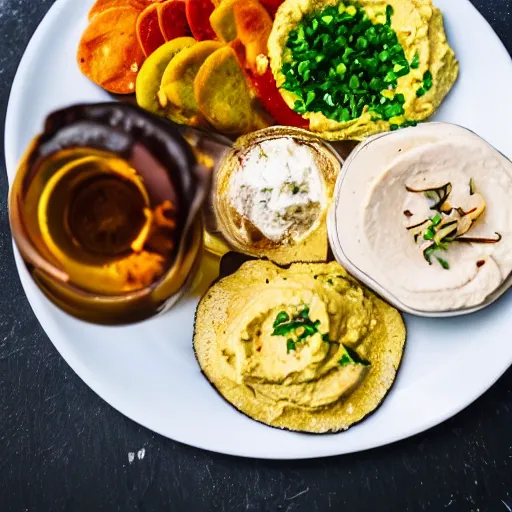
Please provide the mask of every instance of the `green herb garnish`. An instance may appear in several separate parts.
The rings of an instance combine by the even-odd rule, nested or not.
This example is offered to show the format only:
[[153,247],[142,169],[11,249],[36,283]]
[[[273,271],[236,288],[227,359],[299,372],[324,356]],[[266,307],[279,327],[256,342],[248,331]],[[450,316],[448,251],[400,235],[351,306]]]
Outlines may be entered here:
[[416,95],[417,97],[421,97],[423,96],[432,88],[433,84],[433,77],[430,71],[426,71],[424,74],[423,79],[423,85],[416,91]]
[[360,364],[364,366],[370,366],[369,362],[364,360],[358,355],[356,351],[344,345],[342,345],[345,350],[345,352],[339,361],[340,366],[345,366],[349,364]]
[[393,7],[391,5],[387,5],[386,8],[386,25],[390,26],[391,24],[391,20],[392,16],[394,13]]
[[[291,31],[287,42],[282,72],[286,80],[282,87],[298,96],[293,108],[297,113],[320,112],[330,119],[345,123],[359,117],[366,111],[371,112],[373,120],[388,120],[404,115],[405,96],[395,93],[398,79],[410,73],[410,66],[395,31],[391,27],[393,9],[389,4],[386,8],[386,23],[373,23],[362,8],[356,5],[341,5],[337,7],[332,6],[306,15],[296,29]],[[403,124],[393,123],[395,129]]]
[[418,69],[420,64],[418,51],[417,51],[414,56],[410,64],[410,67],[413,69]]
[[289,316],[286,312],[282,311],[283,312],[278,313],[274,322],[273,325],[274,328],[281,324],[285,323],[285,322],[289,321],[290,317]]
[[294,340],[290,339],[288,339],[287,342],[287,353],[289,353],[291,351],[295,351],[296,349],[296,344]]
[[429,219],[432,223],[434,226],[438,226],[441,223],[442,217],[440,213],[437,213],[434,217]]
[[[431,265],[433,255],[444,270],[450,270],[449,262],[435,254],[438,251],[446,251],[450,243],[469,243],[492,244],[499,243],[502,238],[500,234],[496,233],[497,239],[485,238],[476,238],[463,236],[480,216],[485,209],[485,201],[482,208],[474,208],[466,213],[463,209],[451,206],[448,202],[452,189],[451,182],[440,187],[421,189],[416,189],[406,186],[407,191],[414,193],[421,193],[435,204],[430,208],[437,212],[433,217],[406,228],[413,233],[416,244],[420,236],[426,241],[432,241],[430,245],[423,250],[423,255],[426,261]],[[469,188],[470,196],[475,194],[475,183],[471,178]],[[453,217],[452,212],[458,212],[459,218]],[[464,218],[465,223],[461,223]]]
[[444,269],[449,270],[450,266],[448,262],[445,260],[441,258],[436,256],[437,261],[439,262]]
[[[296,343],[305,341],[309,337],[319,332],[320,321],[318,320],[313,322],[309,316],[309,308],[306,304],[300,312],[294,315],[292,319],[290,319],[289,315],[283,311],[277,314],[276,318],[273,325],[274,329],[271,336],[287,336],[291,335],[296,338],[288,338],[287,342],[288,352],[291,350],[295,350]],[[293,349],[290,348],[292,344],[289,342],[293,342]]]
[[290,322],[281,324],[275,327],[273,333],[272,331],[272,336],[284,336],[289,334],[296,330],[304,325],[304,321],[292,321]]

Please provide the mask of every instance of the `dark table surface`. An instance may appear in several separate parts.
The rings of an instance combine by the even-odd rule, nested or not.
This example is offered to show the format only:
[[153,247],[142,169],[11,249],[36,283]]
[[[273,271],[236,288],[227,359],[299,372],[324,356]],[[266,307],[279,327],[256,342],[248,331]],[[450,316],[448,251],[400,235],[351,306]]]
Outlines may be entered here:
[[[441,511],[506,512],[502,500],[512,499],[512,370],[508,371],[491,390],[456,417],[427,432],[390,446],[358,454],[310,461],[273,462],[242,459],[208,453],[179,444],[153,433],[122,416],[86,387],[62,359],[42,330],[23,293],[13,259],[6,207],[7,178],[3,167],[0,176],[0,512],[71,511],[201,511],[322,511],[326,510],[367,512]],[[37,25],[54,0],[0,0],[0,81],[2,126],[11,84],[22,53]],[[472,0],[476,6],[495,28],[508,50],[512,52],[512,0]],[[481,357],[497,357],[484,350]]]

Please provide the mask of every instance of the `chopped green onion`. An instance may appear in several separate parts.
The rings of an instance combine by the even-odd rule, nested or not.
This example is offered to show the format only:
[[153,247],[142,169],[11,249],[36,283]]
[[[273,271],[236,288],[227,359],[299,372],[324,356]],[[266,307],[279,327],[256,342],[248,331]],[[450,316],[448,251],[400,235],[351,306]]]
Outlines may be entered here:
[[426,231],[423,236],[424,240],[425,240],[429,241],[433,239],[435,235],[435,232],[432,226],[430,226]]
[[306,102],[306,106],[308,106],[313,102],[316,97],[316,95],[314,91],[309,91],[307,94]]
[[345,366],[349,364],[359,364],[365,366],[370,366],[369,362],[364,360],[358,355],[356,351],[344,345],[341,346],[346,350],[339,361],[340,366]]
[[336,73],[339,75],[343,75],[345,74],[347,70],[347,66],[343,63],[341,63],[337,65],[336,69]]
[[393,7],[391,5],[387,5],[386,8],[386,25],[390,26],[391,24],[391,18],[394,13]]
[[294,340],[290,339],[288,339],[287,342],[287,353],[290,353],[290,351],[295,351],[296,349],[296,343]]
[[439,225],[442,219],[441,214],[439,213],[437,213],[434,217],[430,219],[430,220],[434,226],[435,226]]
[[278,314],[273,324],[273,326],[274,328],[281,324],[285,323],[285,322],[289,321],[290,318],[288,314],[284,311],[283,311],[279,313]]
[[427,91],[431,89],[433,84],[433,77],[430,71],[427,70],[424,75],[423,80],[423,86],[425,89]]
[[358,77],[356,75],[352,75],[349,82],[349,87],[352,89],[358,89],[360,85],[360,81]]
[[[391,28],[392,6],[386,8],[386,23],[372,23],[364,9],[356,5],[342,5],[329,7],[305,15],[297,28],[290,32],[286,45],[285,63],[281,67],[285,80],[281,87],[295,95],[294,110],[302,115],[308,112],[320,112],[328,118],[341,122],[346,122],[359,117],[366,111],[371,112],[371,118],[386,120],[405,114],[402,106],[405,101],[402,95],[394,94],[398,78],[410,73],[410,66],[395,31]],[[384,99],[378,94],[385,90],[389,92]],[[404,120],[399,125],[394,121],[392,128],[401,127]]]
[[418,69],[420,64],[419,56],[419,52],[417,50],[410,64],[410,67],[413,69]]
[[439,257],[436,257],[437,260],[441,265],[444,269],[449,270],[450,268],[450,267],[449,263],[445,260]]

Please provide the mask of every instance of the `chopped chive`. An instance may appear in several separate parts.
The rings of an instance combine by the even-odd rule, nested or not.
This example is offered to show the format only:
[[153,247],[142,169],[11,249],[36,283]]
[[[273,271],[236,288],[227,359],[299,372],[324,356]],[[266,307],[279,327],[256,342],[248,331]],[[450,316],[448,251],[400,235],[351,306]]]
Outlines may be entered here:
[[423,80],[423,86],[426,91],[427,91],[431,89],[433,84],[433,77],[430,71],[427,70],[424,75]]
[[437,213],[434,217],[430,219],[430,220],[434,226],[435,226],[439,225],[442,219],[441,214],[439,213]]
[[387,5],[386,8],[386,25],[390,25],[391,23],[391,18],[394,13],[394,10],[392,6],[391,5]]
[[441,265],[444,269],[449,270],[450,268],[450,267],[449,263],[445,260],[439,257],[436,257],[437,260]]
[[418,69],[420,64],[419,56],[419,52],[417,50],[410,64],[410,67],[413,69]]
[[370,366],[369,362],[364,360],[358,355],[356,351],[344,345],[341,346],[346,350],[339,361],[340,366],[345,366],[349,364],[359,364],[365,366]]
[[[328,7],[305,15],[297,28],[290,32],[286,45],[287,54],[282,70],[285,80],[281,87],[297,96],[293,110],[302,115],[308,112],[320,112],[328,118],[341,122],[347,122],[361,116],[364,111],[370,111],[372,119],[389,121],[392,117],[403,116],[403,95],[395,94],[398,78],[410,73],[410,66],[395,31],[391,28],[392,6],[386,7],[386,23],[373,23],[362,8],[357,5],[342,5]],[[392,130],[402,126],[405,120],[399,123],[393,122]],[[389,91],[384,99],[378,94],[383,91]],[[425,81],[428,87],[428,74]]]
[[284,311],[283,311],[279,313],[278,314],[273,324],[273,326],[274,328],[281,324],[282,324],[289,321],[290,318],[288,314]]

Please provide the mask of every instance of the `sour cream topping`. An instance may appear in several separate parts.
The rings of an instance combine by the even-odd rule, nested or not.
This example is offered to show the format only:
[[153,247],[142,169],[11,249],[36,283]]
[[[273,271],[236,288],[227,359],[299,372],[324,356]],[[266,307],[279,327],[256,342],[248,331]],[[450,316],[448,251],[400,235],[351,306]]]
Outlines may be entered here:
[[267,239],[277,243],[287,242],[292,243],[298,242],[307,236],[315,226],[326,204],[324,181],[316,160],[314,150],[310,145],[300,143],[290,137],[283,137],[263,141],[253,146],[241,156],[239,167],[231,175],[228,187],[228,200],[239,215],[251,222]]

